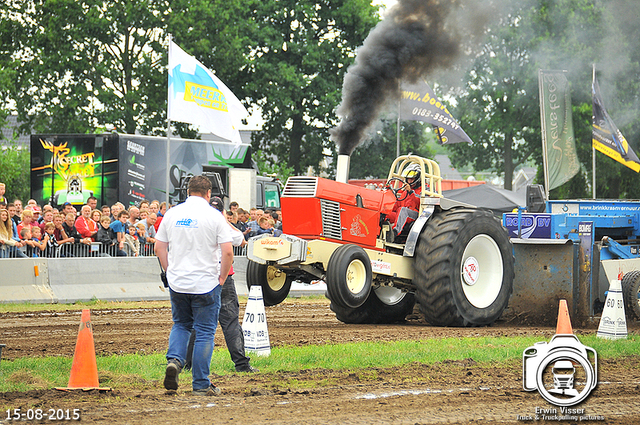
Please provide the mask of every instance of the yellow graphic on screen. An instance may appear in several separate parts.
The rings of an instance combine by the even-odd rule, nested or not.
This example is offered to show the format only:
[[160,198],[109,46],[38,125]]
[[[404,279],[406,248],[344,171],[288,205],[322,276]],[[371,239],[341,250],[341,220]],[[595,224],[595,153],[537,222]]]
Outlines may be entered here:
[[51,142],[40,140],[42,146],[53,153],[50,167],[65,180],[68,180],[71,175],[78,177],[92,177],[95,173],[94,152],[73,156],[67,156],[70,152],[66,142],[58,146],[53,145]]

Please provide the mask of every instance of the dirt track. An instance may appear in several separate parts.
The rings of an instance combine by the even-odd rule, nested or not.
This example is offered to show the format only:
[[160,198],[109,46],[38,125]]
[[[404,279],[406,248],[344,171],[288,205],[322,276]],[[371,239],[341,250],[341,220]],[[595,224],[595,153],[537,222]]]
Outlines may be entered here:
[[[50,390],[0,394],[0,404],[6,408],[81,408],[82,422],[147,424],[170,423],[341,423],[346,424],[385,423],[467,423],[471,421],[489,423],[517,423],[517,416],[535,415],[537,408],[553,408],[535,392],[529,393],[522,390],[522,365],[519,360],[506,369],[483,368],[469,359],[432,365],[414,364],[398,368],[373,368],[356,371],[306,370],[294,373],[231,374],[214,379],[224,392],[221,397],[204,400],[194,399],[188,395],[188,384],[175,395],[166,395],[160,382],[149,382],[143,391],[114,390],[108,393],[68,394]],[[430,327],[415,315],[406,324],[382,326],[346,325],[337,321],[325,302],[293,302],[266,309],[272,346],[391,340],[414,340],[443,337],[536,335],[547,342],[554,333],[553,327],[515,326],[504,320],[491,327],[459,329]],[[8,345],[2,352],[3,361],[24,357],[59,355],[72,357],[80,316],[80,312],[4,313],[0,319],[2,342]],[[160,352],[165,351],[171,323],[169,308],[91,311],[97,355]],[[606,423],[640,423],[640,356],[614,361],[599,360],[599,385],[581,407],[585,414],[604,416]],[[273,387],[276,379],[280,382],[297,382],[290,387]],[[224,346],[223,334],[217,333],[216,346]],[[4,411],[0,424],[10,423]],[[576,329],[576,333],[586,332],[593,333],[594,329]],[[635,322],[629,332],[638,333]]]

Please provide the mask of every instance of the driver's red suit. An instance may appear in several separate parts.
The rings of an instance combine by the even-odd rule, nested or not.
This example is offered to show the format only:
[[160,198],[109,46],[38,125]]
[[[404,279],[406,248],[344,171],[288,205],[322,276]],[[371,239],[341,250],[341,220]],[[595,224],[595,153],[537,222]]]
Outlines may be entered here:
[[417,218],[420,205],[420,187],[415,190],[410,190],[408,194],[405,190],[399,190],[397,197],[403,200],[397,200],[391,212],[386,216],[392,224],[392,227],[396,235],[400,234],[406,224],[412,222]]

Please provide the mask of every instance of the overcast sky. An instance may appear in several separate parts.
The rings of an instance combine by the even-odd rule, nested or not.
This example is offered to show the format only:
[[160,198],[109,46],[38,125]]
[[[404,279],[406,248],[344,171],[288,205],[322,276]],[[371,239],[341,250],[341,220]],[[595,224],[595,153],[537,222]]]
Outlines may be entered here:
[[387,9],[388,9],[395,4],[396,4],[397,0],[372,0],[372,4],[375,5],[379,5],[383,4],[386,5]]

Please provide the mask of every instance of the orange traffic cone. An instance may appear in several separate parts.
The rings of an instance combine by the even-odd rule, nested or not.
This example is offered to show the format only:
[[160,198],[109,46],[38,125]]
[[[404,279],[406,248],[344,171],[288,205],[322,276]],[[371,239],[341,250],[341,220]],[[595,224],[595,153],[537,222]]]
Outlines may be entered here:
[[110,388],[100,388],[99,384],[96,359],[93,335],[89,309],[83,309],[81,319],[72,365],[68,387],[64,388],[55,388],[61,390],[78,389],[89,390],[93,389],[104,390],[110,390]]
[[559,305],[559,310],[557,322],[556,334],[573,334],[570,318],[568,310],[567,303],[565,299],[561,299]]

